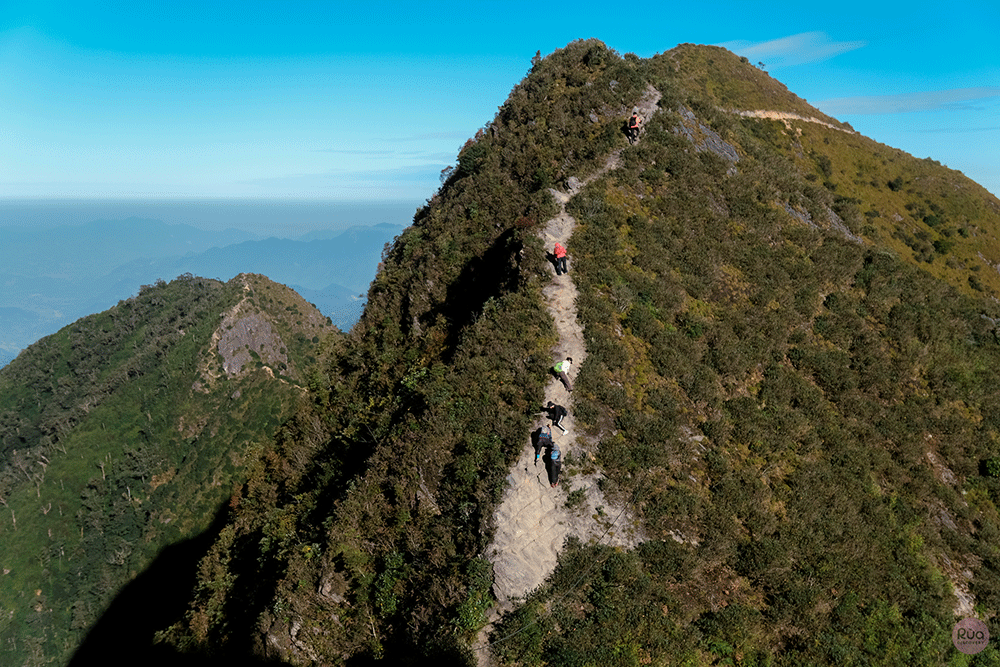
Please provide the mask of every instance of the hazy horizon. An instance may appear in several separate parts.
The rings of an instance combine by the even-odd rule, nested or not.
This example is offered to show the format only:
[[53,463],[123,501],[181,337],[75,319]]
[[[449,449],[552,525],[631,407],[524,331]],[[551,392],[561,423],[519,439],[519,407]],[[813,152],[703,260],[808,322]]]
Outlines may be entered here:
[[[4,290],[0,303],[0,369],[12,360],[21,349],[86,315],[102,311],[158,279],[169,281],[187,270],[205,277],[227,279],[241,270],[264,273],[274,280],[295,287],[343,329],[349,329],[359,317],[364,300],[345,301],[346,288],[357,295],[375,272],[382,244],[411,224],[417,208],[426,202],[386,201],[337,201],[274,199],[86,199],[0,199],[0,247],[9,254],[0,272]],[[330,275],[316,276],[313,240],[334,238],[350,228],[371,228],[384,224],[392,227],[372,234],[352,234],[348,244],[359,238],[378,239],[374,247],[357,248],[348,259],[331,250]],[[151,247],[147,238],[162,225],[187,225],[188,231],[169,232],[170,244],[161,233],[159,244]],[[303,242],[298,260],[295,255],[280,260],[288,242],[267,246],[268,237]],[[240,248],[240,267],[224,262],[226,247]],[[91,242],[82,242],[74,228],[82,227]],[[133,221],[124,235],[121,224],[93,224]],[[25,267],[25,260],[37,262],[37,271]],[[197,264],[180,266],[181,261]]]
[[263,237],[296,238],[313,231],[340,231],[355,226],[371,226],[382,223],[409,226],[417,209],[426,202],[405,200],[357,201],[264,198],[155,198],[143,199],[131,197],[118,199],[106,198],[81,199],[49,198],[0,199],[0,241],[5,228],[47,228],[67,225],[74,226],[102,220],[123,220],[134,218],[158,220],[168,224],[185,224],[208,231],[236,229]]

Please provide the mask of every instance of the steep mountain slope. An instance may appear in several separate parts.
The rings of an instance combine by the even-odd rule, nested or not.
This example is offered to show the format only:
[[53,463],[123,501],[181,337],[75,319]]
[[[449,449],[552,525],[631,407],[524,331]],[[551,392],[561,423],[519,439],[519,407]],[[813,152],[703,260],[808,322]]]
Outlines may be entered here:
[[[998,307],[993,240],[1000,221],[996,199],[958,173],[876,144],[814,109],[745,61],[719,48],[684,45],[648,60],[618,55],[592,39],[538,59],[490,124],[465,145],[444,185],[387,252],[360,322],[348,337],[330,342],[310,378],[309,399],[271,442],[263,442],[210,532],[187,608],[159,615],[155,646],[142,637],[127,646],[131,662],[169,657],[213,663],[450,665],[987,664],[1000,658],[991,646],[973,660],[957,655],[949,640],[957,616],[995,617],[1000,601],[1000,452]],[[554,572],[523,599],[504,590],[490,558],[507,523],[501,501],[519,482],[511,470],[529,445],[556,361],[579,330],[586,353],[566,401],[575,422],[560,487],[538,503],[571,510],[600,495],[636,519],[634,548],[610,546],[609,532],[566,541]],[[556,279],[545,262],[547,221],[572,218],[578,224],[569,241],[571,273]],[[637,144],[628,145],[622,130],[630,109],[659,96]],[[554,322],[548,304],[565,301],[575,288],[575,322]],[[107,617],[142,614],[142,599],[122,596]],[[580,520],[615,525],[602,505]],[[81,651],[80,661],[114,645],[110,639]],[[530,528],[519,535],[526,543],[543,537]]]
[[[500,609],[508,608],[512,600],[521,598],[535,589],[551,574],[566,540],[603,541],[618,546],[635,547],[643,535],[626,506],[610,504],[597,483],[600,471],[592,469],[571,479],[562,478],[563,488],[573,500],[564,502],[563,495],[551,492],[552,466],[531,443],[527,441],[507,480],[507,489],[494,517],[497,529],[489,548],[489,557],[493,567],[493,593]],[[553,280],[542,290],[545,304],[554,321],[558,340],[552,351],[554,360],[572,359],[574,364],[584,364],[587,354],[583,330],[576,307],[579,295],[570,274],[558,272],[552,266]],[[550,192],[559,206],[559,213],[539,227],[538,235],[548,249],[557,243],[566,245],[578,226],[576,219],[566,212],[567,204],[591,181],[618,167],[622,149],[614,149],[600,169],[583,179],[569,177],[566,192],[550,187]],[[594,460],[588,449],[589,442],[578,434],[574,415],[569,413],[562,423],[548,425],[565,460]],[[545,387],[545,402],[561,406],[573,405],[570,392],[560,379],[553,375]],[[650,86],[636,105],[644,119],[656,112],[660,93]],[[551,415],[542,415],[534,425],[540,430],[551,420]],[[480,631],[480,645],[485,632]]]
[[[0,501],[9,515],[0,528],[0,564],[3,574],[0,624],[6,664],[63,663],[124,584],[144,570],[164,547],[191,538],[208,527],[219,506],[245,477],[244,466],[261,440],[268,440],[305,394],[305,369],[315,362],[316,344],[332,331],[325,318],[291,291],[260,276],[240,275],[227,284],[190,277],[146,287],[136,296],[101,314],[89,316],[36,343],[0,373]],[[170,608],[179,592],[166,589],[156,603]]]
[[[282,660],[339,662],[348,656],[390,659],[399,664],[423,664],[430,658],[452,662],[469,652],[464,643],[478,629],[491,602],[491,566],[483,556],[492,532],[493,509],[502,497],[510,465],[521,450],[542,401],[542,388],[556,338],[540,294],[549,277],[535,227],[558,211],[547,188],[581,169],[593,169],[618,142],[621,115],[645,88],[631,67],[597,44],[573,48],[564,58],[538,62],[537,73],[516,89],[497,122],[466,144],[445,186],[396,241],[372,287],[364,316],[326,372],[331,388],[304,422],[324,424],[324,434],[279,442],[270,468],[246,486],[227,530],[203,562],[204,577],[188,617],[160,638],[183,650],[222,658],[259,654]],[[262,570],[275,575],[265,587],[243,587],[249,573]],[[564,89],[563,76],[583,58],[591,69],[574,75],[574,86]],[[561,90],[541,116],[532,108],[547,91]],[[576,141],[565,140],[583,122],[591,127]],[[298,463],[284,471],[271,468],[288,458]],[[537,130],[540,122],[553,124],[550,132]]]
[[[968,258],[989,253],[979,230],[996,229],[995,200],[954,172],[880,147],[813,109],[755,68],[719,48],[684,46],[647,61],[615,55],[597,42],[580,42],[537,62],[490,125],[462,150],[456,170],[387,256],[360,325],[326,371],[331,388],[300,421],[322,421],[325,431],[280,441],[264,475],[242,489],[235,515],[202,564],[201,584],[188,616],[160,638],[192,655],[265,656],[295,664],[383,658],[398,663],[497,661],[503,664],[861,663],[865,661],[937,664],[947,659],[953,613],[994,614],[997,577],[994,458],[997,306],[975,295],[994,288]],[[547,584],[496,623],[489,644],[467,648],[491,604],[491,566],[481,558],[496,528],[492,521],[508,470],[528,441],[545,371],[560,343],[541,304],[550,273],[541,269],[536,224],[556,213],[551,186],[579,189],[567,209],[581,224],[570,244],[586,350],[571,406],[580,436],[563,472],[569,482],[602,475],[601,491],[639,515],[645,542],[629,552],[573,542]],[[638,145],[626,148],[620,123],[650,85],[662,96]],[[950,240],[927,255],[897,239],[918,226]],[[947,202],[906,182],[925,172],[951,189]],[[269,583],[239,584],[262,563]],[[921,206],[952,221],[948,225],[918,217]]]
[[[582,225],[572,243],[589,355],[577,381],[576,413],[598,442],[595,456],[609,477],[603,489],[641,514],[647,542],[625,554],[600,545],[573,547],[548,585],[496,627],[491,646],[502,662],[572,664],[943,664],[957,654],[949,641],[956,616],[993,617],[997,610],[996,481],[989,467],[996,456],[996,301],[966,296],[993,289],[975,277],[991,255],[986,239],[997,226],[996,199],[952,171],[882,148],[783,94],[763,74],[720,49],[684,46],[650,61],[652,83],[674,99],[649,121],[640,144],[622,153],[620,168],[591,183],[569,206]],[[924,207],[979,229],[925,255],[885,242],[927,223],[905,215]],[[892,173],[927,174],[910,187],[892,183]],[[841,186],[860,164],[872,165],[870,175]]]

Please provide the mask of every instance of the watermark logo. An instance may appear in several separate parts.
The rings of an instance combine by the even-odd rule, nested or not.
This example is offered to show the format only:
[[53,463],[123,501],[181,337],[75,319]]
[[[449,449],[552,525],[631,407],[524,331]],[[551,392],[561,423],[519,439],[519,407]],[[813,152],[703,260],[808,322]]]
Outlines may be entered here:
[[952,640],[955,647],[964,654],[975,654],[984,650],[989,641],[989,633],[987,625],[983,622],[975,618],[964,618],[953,626]]

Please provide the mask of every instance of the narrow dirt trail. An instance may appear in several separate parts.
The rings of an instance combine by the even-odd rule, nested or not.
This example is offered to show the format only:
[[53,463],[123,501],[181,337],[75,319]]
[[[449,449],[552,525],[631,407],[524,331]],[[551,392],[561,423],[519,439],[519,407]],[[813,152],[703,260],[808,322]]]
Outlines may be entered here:
[[[497,531],[488,553],[494,569],[493,592],[499,604],[488,613],[490,622],[479,632],[476,649],[480,667],[490,666],[488,639],[493,623],[502,612],[512,609],[515,602],[542,584],[556,566],[558,555],[568,537],[575,536],[585,543],[598,541],[616,546],[635,547],[641,540],[634,523],[626,508],[612,506],[604,497],[597,484],[602,472],[593,465],[593,445],[577,433],[571,393],[553,376],[545,388],[545,400],[567,407],[569,414],[562,422],[568,433],[564,434],[553,427],[553,437],[566,459],[559,487],[551,488],[543,461],[535,462],[535,453],[528,433],[521,453],[508,478],[508,487],[495,516]],[[547,308],[554,320],[559,341],[552,350],[552,363],[571,356],[574,362],[570,375],[573,379],[587,355],[582,326],[577,317],[577,290],[572,279],[574,270],[570,239],[578,222],[566,212],[566,205],[585,185],[618,166],[621,148],[611,154],[600,169],[583,180],[570,177],[567,191],[549,190],[561,211],[541,227],[539,236],[550,251],[557,241],[569,249],[569,274],[557,275],[552,267],[552,281],[542,290]],[[650,86],[637,108],[645,119],[656,111],[661,94]],[[571,509],[565,505],[570,489],[583,490],[583,497]],[[534,428],[548,424],[548,420],[540,416]],[[594,470],[586,475],[581,468]]]
[[795,120],[818,124],[825,127],[850,134],[858,134],[857,132],[846,128],[834,125],[830,123],[814,117],[808,117],[793,113],[768,110],[743,110],[732,112],[743,117],[777,120],[782,120],[787,128],[792,129],[789,121]]

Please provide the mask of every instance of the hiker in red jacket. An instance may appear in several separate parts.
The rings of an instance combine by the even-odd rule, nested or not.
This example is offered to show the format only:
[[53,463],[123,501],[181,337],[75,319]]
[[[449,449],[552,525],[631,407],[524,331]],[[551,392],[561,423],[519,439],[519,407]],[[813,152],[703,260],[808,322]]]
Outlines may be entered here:
[[556,242],[554,247],[555,263],[555,269],[557,275],[568,273],[567,264],[567,250],[558,242]]

